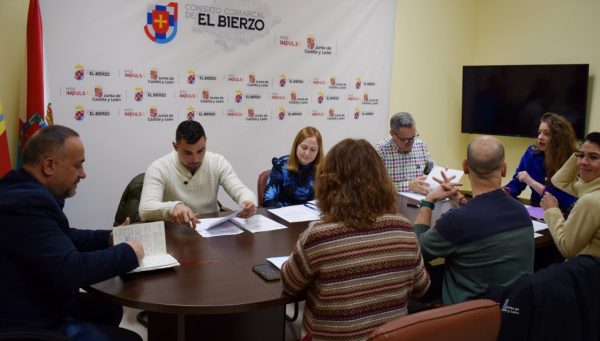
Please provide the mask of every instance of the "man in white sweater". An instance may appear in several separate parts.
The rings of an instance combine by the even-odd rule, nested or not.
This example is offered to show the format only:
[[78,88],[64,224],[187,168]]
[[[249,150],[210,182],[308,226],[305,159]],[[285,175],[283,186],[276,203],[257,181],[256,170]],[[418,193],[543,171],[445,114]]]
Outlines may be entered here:
[[227,160],[222,156],[206,150],[206,143],[207,139],[203,127],[196,121],[184,121],[177,127],[175,143],[173,142],[174,151],[153,162],[148,168],[146,172],[140,201],[139,214],[142,221],[150,221],[163,220],[194,226],[199,222],[200,214],[218,212],[217,194],[220,184],[225,190],[229,196],[241,206],[240,217],[250,217],[256,212],[257,200],[256,195],[242,183]]

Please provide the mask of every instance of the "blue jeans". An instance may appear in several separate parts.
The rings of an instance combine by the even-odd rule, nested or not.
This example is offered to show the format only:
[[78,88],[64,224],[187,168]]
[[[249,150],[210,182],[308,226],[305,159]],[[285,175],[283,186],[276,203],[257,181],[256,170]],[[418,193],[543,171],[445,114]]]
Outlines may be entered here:
[[85,293],[81,293],[73,306],[69,310],[67,317],[57,324],[53,329],[67,336],[70,340],[77,341],[111,341],[115,340],[124,341],[141,341],[142,339],[139,335],[129,330],[118,327],[123,315],[123,310],[121,306],[97,299]]

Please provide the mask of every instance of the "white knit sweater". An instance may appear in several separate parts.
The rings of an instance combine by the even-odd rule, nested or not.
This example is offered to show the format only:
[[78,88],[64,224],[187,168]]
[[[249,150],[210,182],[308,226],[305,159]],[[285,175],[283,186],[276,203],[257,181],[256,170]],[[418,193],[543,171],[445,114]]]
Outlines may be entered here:
[[243,184],[237,176],[229,162],[221,155],[213,153],[207,151],[200,167],[193,175],[180,163],[176,150],[153,162],[148,168],[146,172],[140,201],[139,214],[142,221],[171,220],[173,209],[178,203],[183,203],[195,212],[204,213],[218,212],[217,195],[220,184],[232,199],[240,204],[244,201],[250,201],[257,205],[256,195]]

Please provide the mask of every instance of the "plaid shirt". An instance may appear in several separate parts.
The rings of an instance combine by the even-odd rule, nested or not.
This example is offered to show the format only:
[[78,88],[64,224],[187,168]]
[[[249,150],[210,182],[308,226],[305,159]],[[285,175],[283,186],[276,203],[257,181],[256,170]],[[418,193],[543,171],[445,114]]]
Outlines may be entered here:
[[388,137],[376,145],[375,149],[382,159],[392,181],[397,190],[405,192],[409,191],[409,182],[413,179],[422,175],[427,162],[432,160],[427,147],[423,141],[417,138],[414,142],[413,146],[410,152],[406,153],[401,152],[390,137]]

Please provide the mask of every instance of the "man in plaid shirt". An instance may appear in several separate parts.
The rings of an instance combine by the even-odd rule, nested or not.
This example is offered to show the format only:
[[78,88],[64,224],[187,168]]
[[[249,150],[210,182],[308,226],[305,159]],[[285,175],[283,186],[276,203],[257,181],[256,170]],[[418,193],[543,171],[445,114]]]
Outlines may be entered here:
[[382,159],[385,165],[389,175],[397,190],[406,192],[410,191],[423,194],[427,194],[430,191],[429,184],[425,181],[426,175],[434,165],[426,145],[423,141],[419,139],[419,135],[416,130],[416,124],[411,114],[406,112],[401,112],[393,115],[390,121],[390,136],[377,144],[375,148]]

